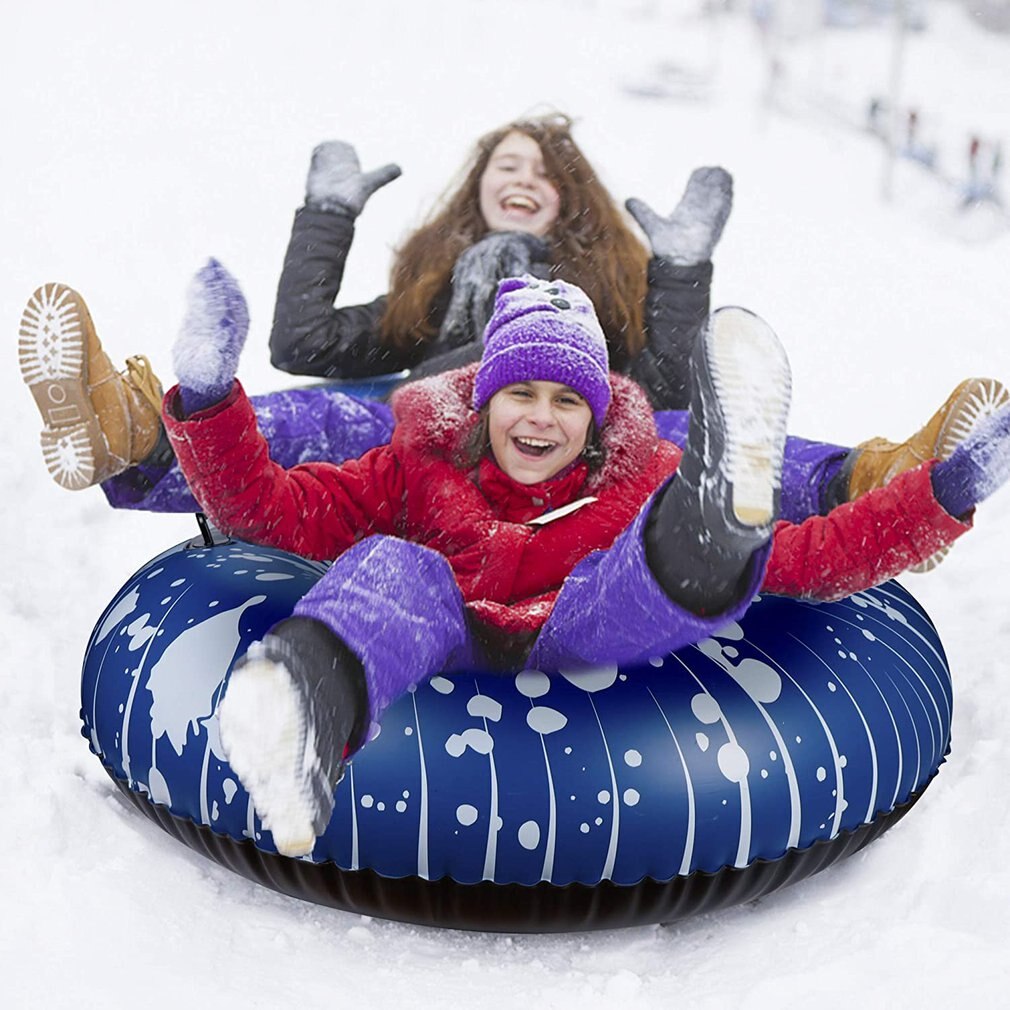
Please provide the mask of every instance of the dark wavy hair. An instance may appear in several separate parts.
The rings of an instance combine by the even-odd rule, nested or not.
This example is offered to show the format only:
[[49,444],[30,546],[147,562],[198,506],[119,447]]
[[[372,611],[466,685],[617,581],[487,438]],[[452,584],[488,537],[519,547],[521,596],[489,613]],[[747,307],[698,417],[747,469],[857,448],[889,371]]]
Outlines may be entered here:
[[521,132],[535,141],[540,148],[548,177],[560,194],[559,216],[546,240],[551,250],[551,274],[581,287],[593,301],[609,345],[612,367],[618,369],[641,350],[645,342],[643,315],[649,254],[571,136],[572,120],[563,113],[514,121],[480,138],[460,181],[447,192],[428,218],[398,249],[392,266],[388,303],[381,328],[383,342],[406,349],[436,336],[439,296],[450,286],[452,270],[459,254],[489,233],[479,207],[479,182],[494,149],[511,132]]

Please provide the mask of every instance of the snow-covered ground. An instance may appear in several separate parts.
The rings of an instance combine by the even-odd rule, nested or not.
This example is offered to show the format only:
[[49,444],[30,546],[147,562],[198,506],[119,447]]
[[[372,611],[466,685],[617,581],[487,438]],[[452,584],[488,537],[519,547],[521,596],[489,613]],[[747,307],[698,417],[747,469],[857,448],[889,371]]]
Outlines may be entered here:
[[[1010,490],[981,508],[975,531],[934,575],[906,579],[939,626],[955,676],[953,755],[914,812],[876,845],[824,874],[751,905],[680,924],[588,935],[509,937],[424,930],[302,904],[258,887],[188,851],[124,805],[78,732],[80,656],[95,619],[127,575],[157,551],[191,534],[192,518],[113,513],[98,491],[70,495],[49,481],[37,452],[38,417],[15,367],[16,330],[23,301],[44,280],[62,280],[83,290],[113,356],[145,351],[165,378],[189,275],[214,253],[245,283],[254,319],[241,374],[255,392],[296,382],[268,366],[266,343],[281,256],[313,143],[332,136],[354,141],[366,167],[397,159],[405,176],[373,199],[361,220],[342,299],[367,300],[384,288],[390,248],[444,188],[478,134],[526,111],[554,105],[579,117],[578,136],[613,191],[671,209],[692,166],[723,163],[736,177],[736,208],[717,255],[715,301],[743,303],[764,315],[783,336],[795,368],[794,432],[850,443],[877,433],[903,435],[919,424],[964,374],[1010,376],[1010,236],[983,213],[969,220],[952,213],[952,195],[912,165],[898,165],[893,204],[879,201],[884,169],[880,142],[841,124],[820,99],[852,108],[887,87],[887,42],[880,29],[800,39],[782,50],[793,73],[783,115],[762,105],[767,72],[753,27],[740,15],[705,21],[696,0],[478,0],[262,5],[240,3],[88,4],[43,0],[5,10],[0,81],[0,323],[8,335],[0,461],[5,480],[0,601],[5,647],[0,732],[0,959],[5,1007],[205,1006],[471,1006],[760,1008],[1001,1004],[1010,981],[1010,801],[1007,796],[1010,624],[1004,575],[1010,563]],[[933,0],[928,31],[908,39],[906,92],[955,139],[977,129],[1010,140],[1010,38],[980,33],[957,3]],[[627,90],[672,63],[701,78],[706,101],[646,99]]]

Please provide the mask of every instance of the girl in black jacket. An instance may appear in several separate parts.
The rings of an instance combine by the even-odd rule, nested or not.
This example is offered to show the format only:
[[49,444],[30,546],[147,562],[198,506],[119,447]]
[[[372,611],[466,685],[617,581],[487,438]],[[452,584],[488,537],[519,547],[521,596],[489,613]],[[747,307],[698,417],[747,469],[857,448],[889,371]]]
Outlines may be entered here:
[[[352,146],[336,140],[315,149],[308,176],[306,206],[297,211],[280,281],[270,342],[273,364],[292,373],[338,379],[361,379],[409,369],[415,378],[457,367],[480,358],[482,334],[500,278],[523,273],[574,282],[591,296],[603,327],[613,368],[627,373],[645,389],[656,411],[660,434],[682,445],[687,429],[688,354],[710,309],[711,255],[731,209],[732,179],[720,167],[695,170],[675,211],[663,218],[638,199],[626,204],[652,246],[650,256],[571,137],[571,120],[558,115],[515,121],[482,137],[462,178],[394,257],[389,292],[362,306],[335,307],[356,218],[371,195],[401,173],[393,164],[363,174]],[[56,482],[73,489],[100,483],[113,506],[175,512],[197,509],[159,424],[160,389],[144,358],[132,358],[121,375],[110,365],[78,295],[60,284],[37,290],[22,317],[21,368],[46,422],[42,437],[44,459]],[[1007,400],[1006,390],[992,379],[964,381],[924,428],[902,444],[876,439],[852,449],[791,438],[787,445],[783,515],[795,522],[851,499],[928,458],[947,458],[979,418]],[[273,458],[284,467],[312,460],[344,461],[388,440],[392,425],[388,406],[323,385],[253,398]]]

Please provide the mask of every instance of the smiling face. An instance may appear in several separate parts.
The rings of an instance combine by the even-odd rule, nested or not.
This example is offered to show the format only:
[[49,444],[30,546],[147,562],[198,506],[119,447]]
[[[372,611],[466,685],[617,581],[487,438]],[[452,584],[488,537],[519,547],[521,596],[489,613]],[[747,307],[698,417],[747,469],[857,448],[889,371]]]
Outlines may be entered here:
[[567,386],[553,381],[535,380],[511,384],[500,389],[489,400],[488,431],[491,448],[498,466],[511,478],[521,484],[535,484],[553,477],[579,456],[586,444],[593,414],[585,399]]
[[489,231],[519,231],[542,237],[549,233],[558,217],[560,209],[560,195],[546,174],[542,153],[538,144],[526,134],[514,130],[506,135],[492,152],[480,180],[479,189],[480,210]]

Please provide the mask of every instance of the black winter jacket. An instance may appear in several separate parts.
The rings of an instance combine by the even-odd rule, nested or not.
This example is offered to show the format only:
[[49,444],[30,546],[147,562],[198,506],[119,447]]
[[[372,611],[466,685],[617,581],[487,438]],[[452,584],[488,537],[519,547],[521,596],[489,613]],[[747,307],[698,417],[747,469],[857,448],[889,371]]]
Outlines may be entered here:
[[[279,284],[270,343],[272,364],[293,374],[348,379],[363,378],[410,369],[413,377],[438,373],[478,360],[483,349],[478,341],[454,347],[442,336],[406,349],[381,345],[378,333],[387,302],[385,294],[366,304],[339,308],[334,307],[354,233],[354,219],[344,213],[305,207],[297,210]],[[648,265],[648,291],[645,308],[646,347],[630,361],[615,360],[612,352],[612,367],[631,376],[647,391],[654,409],[686,409],[689,395],[688,358],[696,335],[709,313],[712,263],[681,267],[655,256]],[[433,307],[432,322],[437,330],[447,309],[450,295],[448,289]]]

